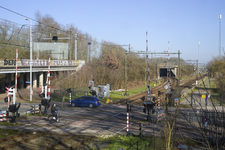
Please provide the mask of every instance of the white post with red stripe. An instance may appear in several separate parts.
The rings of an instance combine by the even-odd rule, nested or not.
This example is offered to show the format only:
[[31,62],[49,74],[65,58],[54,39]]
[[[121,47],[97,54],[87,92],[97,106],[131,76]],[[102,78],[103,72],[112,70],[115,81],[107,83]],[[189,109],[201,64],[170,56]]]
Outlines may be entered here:
[[[51,56],[49,53],[49,60],[48,64],[49,62],[48,68],[48,72],[46,81],[45,92],[45,99],[50,99],[50,60]],[[42,90],[43,92],[43,87]]]
[[129,132],[129,113],[127,111],[127,136]]
[[160,110],[160,97],[158,97],[158,110]]
[[50,62],[51,54],[49,54],[49,60],[48,73],[48,99],[50,99]]
[[8,104],[8,108],[10,105],[10,101],[9,92],[9,88],[5,87],[7,91],[6,94],[7,92]]
[[16,69],[15,82],[15,88],[13,92],[14,93],[15,91],[15,94],[13,94],[13,104],[17,103],[16,102],[17,94],[17,78],[18,64],[18,49],[16,49]]
[[70,106],[71,104],[71,92],[70,94]]

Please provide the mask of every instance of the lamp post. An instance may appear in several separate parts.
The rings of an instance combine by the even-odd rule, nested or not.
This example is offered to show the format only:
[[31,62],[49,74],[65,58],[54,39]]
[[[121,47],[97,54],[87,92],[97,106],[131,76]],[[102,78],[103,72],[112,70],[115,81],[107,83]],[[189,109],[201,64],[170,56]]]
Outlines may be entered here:
[[88,61],[90,64],[90,50],[91,42],[88,42]]
[[218,15],[219,21],[219,58],[221,55],[221,27],[222,15],[220,15],[222,14]]
[[32,86],[32,20],[30,20],[27,18],[24,19],[30,21],[30,101],[32,101],[32,93],[33,95]]
[[197,77],[198,79],[199,69],[199,52],[200,42],[198,42],[198,59],[197,68],[198,66],[197,71]]

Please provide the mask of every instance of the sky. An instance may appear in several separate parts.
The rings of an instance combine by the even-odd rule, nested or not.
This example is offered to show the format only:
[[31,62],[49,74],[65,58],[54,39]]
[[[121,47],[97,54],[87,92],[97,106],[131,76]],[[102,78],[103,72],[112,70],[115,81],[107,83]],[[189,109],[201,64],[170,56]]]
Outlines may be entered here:
[[[89,34],[100,42],[103,40],[112,42],[120,45],[130,45],[133,52],[142,51],[146,51],[146,32],[148,32],[148,50],[151,52],[160,52],[167,51],[169,46],[170,53],[171,52],[177,53],[180,49],[182,59],[187,60],[196,60],[199,58],[199,63],[207,63],[215,57],[219,56],[219,22],[218,15],[222,13],[221,32],[221,55],[224,55],[222,48],[223,46],[225,49],[225,37],[225,25],[223,22],[223,18],[225,18],[225,0],[63,0],[40,0],[36,1],[26,0],[1,0],[0,6],[11,10],[33,19],[35,19],[35,12],[38,11],[43,15],[47,14],[54,18],[59,23],[64,25],[73,24],[81,31]],[[0,9],[0,18],[5,19],[22,24],[30,24],[23,17],[1,8]],[[167,57],[167,55],[157,55],[154,57]],[[170,57],[177,57],[177,55],[170,55]],[[123,48],[128,49],[126,46]],[[199,41],[200,43],[198,48]]]

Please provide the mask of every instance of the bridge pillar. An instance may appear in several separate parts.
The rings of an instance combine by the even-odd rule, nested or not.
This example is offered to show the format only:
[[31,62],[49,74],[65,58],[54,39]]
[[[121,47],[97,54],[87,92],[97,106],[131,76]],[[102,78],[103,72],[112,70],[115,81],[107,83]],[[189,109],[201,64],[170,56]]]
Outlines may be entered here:
[[177,68],[174,68],[175,72],[174,70],[175,78],[177,75]]
[[37,72],[33,72],[33,88],[37,88]]
[[24,81],[24,73],[20,73],[20,84],[19,82],[20,88],[24,88],[25,87],[24,84],[25,86]]
[[7,76],[7,85],[6,86],[8,86],[8,85],[11,86],[11,73],[8,73]]
[[[31,82],[30,81],[30,73],[28,72],[29,73],[25,73],[25,82]],[[26,83],[25,87],[28,89],[29,87],[30,89],[30,84],[28,83]]]
[[39,72],[39,87],[43,86],[43,78],[44,80],[43,76],[44,78],[43,72]]

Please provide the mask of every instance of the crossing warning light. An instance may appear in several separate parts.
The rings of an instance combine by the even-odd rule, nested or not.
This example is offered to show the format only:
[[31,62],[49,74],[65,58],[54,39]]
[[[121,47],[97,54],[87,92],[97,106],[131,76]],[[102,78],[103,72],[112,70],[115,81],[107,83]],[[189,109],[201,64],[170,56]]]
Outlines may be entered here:
[[66,90],[67,93],[71,93],[71,88],[70,88]]

